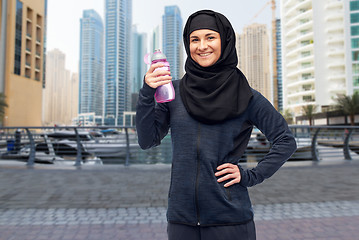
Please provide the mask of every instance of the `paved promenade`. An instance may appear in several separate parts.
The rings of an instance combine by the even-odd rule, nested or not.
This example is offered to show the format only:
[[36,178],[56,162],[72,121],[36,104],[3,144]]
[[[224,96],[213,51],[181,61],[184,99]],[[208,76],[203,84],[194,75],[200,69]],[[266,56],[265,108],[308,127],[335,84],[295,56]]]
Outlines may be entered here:
[[[120,165],[83,166],[79,169],[69,166],[36,165],[32,170],[22,165],[0,160],[0,240],[99,240],[116,239],[137,240],[141,239],[158,240],[166,240],[166,208],[170,174],[170,165],[131,165],[127,167]],[[288,163],[270,179],[249,190],[254,207],[257,236],[259,240],[295,239],[352,240],[359,238],[359,161],[345,162],[322,162],[318,164],[304,163]]]

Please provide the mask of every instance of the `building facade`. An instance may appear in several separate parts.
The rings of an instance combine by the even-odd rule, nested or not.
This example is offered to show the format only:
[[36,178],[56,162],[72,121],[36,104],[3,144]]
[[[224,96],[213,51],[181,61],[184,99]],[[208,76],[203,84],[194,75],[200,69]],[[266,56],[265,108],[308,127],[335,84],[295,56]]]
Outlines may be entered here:
[[345,46],[347,44],[345,38],[345,16],[344,3],[349,1],[333,0],[306,0],[302,1],[292,0],[281,0],[282,31],[282,52],[283,76],[284,108],[288,108],[297,115],[301,114],[303,106],[312,105],[323,107],[328,105],[335,104],[335,99],[338,94],[347,94],[352,92],[352,80],[346,76],[347,68],[346,60],[348,56]]
[[162,33],[160,25],[159,25],[155,27],[152,32],[152,37],[150,43],[150,49],[152,53],[157,49],[163,49],[162,46]]
[[181,15],[180,10],[177,6],[166,6],[164,15],[162,17],[162,27],[163,33],[162,37],[163,51],[161,51],[165,54],[170,65],[171,74],[174,80],[182,78],[183,74],[183,53],[182,32],[183,34],[182,25],[182,19]]
[[93,10],[84,10],[82,19],[80,21],[81,25],[80,38],[80,54],[79,77],[79,113],[94,113],[98,116],[102,116],[103,108],[103,87],[104,83],[103,68],[103,42],[104,32],[102,20],[98,13]]
[[350,54],[346,54],[346,76],[348,80],[347,84],[349,85],[348,94],[352,94],[359,91],[359,0],[352,0],[350,1],[344,1],[344,9],[345,37],[347,44],[345,44],[346,48],[345,47],[345,52]]
[[45,42],[46,12],[47,0],[1,0],[0,5],[0,24],[1,28],[0,49],[0,92],[4,93],[8,106],[5,110],[4,118],[2,121],[4,126],[42,126],[42,92],[44,80],[44,56]]
[[44,102],[43,100],[44,108],[44,116],[43,123],[45,126],[64,125],[71,125],[72,121],[75,117],[72,104],[77,106],[78,100],[78,86],[75,85],[79,83],[72,81],[70,71],[65,68],[65,63],[66,57],[64,53],[57,49],[52,50],[47,52],[46,77],[46,86],[44,90]]
[[105,0],[105,75],[104,98],[104,123],[107,125],[123,125],[123,114],[131,108],[131,93],[130,89],[131,73],[131,44],[132,12],[132,0]]
[[271,90],[270,64],[269,47],[269,38],[266,25],[255,23],[245,27],[244,26],[243,33],[239,35],[237,33],[238,68],[239,67],[245,75],[251,87],[262,93],[269,101],[272,101]]
[[280,19],[276,19],[276,50],[275,48],[276,54],[276,59],[277,63],[276,66],[276,70],[277,86],[272,86],[277,88],[276,94],[277,93],[278,108],[277,110],[282,112],[284,110],[283,107],[283,91],[282,72],[282,54],[281,35],[281,21]]
[[131,87],[131,93],[138,93],[141,88],[143,85],[143,78],[147,71],[147,66],[145,62],[144,61],[144,56],[148,53],[147,46],[147,35],[144,33],[139,33],[136,28],[137,27],[133,26],[132,47],[132,73],[131,78],[132,76]]

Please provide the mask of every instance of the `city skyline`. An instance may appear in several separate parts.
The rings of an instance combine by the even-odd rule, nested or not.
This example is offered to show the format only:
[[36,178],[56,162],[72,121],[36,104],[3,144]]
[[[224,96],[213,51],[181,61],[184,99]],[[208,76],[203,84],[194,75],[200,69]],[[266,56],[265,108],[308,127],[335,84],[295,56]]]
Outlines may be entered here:
[[[180,8],[183,21],[185,22],[190,14],[200,9],[212,9],[220,12],[229,18],[236,32],[241,32],[244,26],[254,22],[263,23],[269,25],[271,20],[271,11],[269,6],[264,7],[266,2],[262,0],[254,0],[246,3],[245,10],[240,10],[245,6],[238,2],[232,2],[228,4],[213,0],[191,2],[190,0],[156,0],[156,5],[152,2],[143,0],[133,0],[133,25],[137,25],[137,29],[139,33],[143,32],[149,35],[156,26],[161,25],[161,19],[164,12],[165,6],[176,5]],[[77,0],[76,2],[67,0],[60,1],[58,0],[48,0],[47,44],[47,49],[50,50],[57,48],[64,52],[66,56],[66,68],[73,72],[78,72],[79,60],[80,19],[81,19],[83,10],[90,9],[94,9],[101,17],[104,21],[104,0]],[[279,13],[279,0],[277,3],[277,10]],[[66,12],[66,18],[63,18],[63,12]],[[239,10],[242,14],[237,14]],[[255,15],[259,15],[254,19]]]

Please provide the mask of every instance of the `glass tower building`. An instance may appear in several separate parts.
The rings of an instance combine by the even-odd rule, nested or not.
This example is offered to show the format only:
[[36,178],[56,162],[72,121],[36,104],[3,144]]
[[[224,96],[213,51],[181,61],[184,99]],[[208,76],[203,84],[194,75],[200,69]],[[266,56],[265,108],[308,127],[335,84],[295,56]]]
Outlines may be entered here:
[[165,6],[165,12],[162,18],[163,34],[163,51],[165,54],[170,65],[171,73],[174,80],[182,77],[183,73],[183,62],[182,57],[183,53],[182,34],[182,20],[180,10],[177,6]]
[[277,75],[277,86],[273,86],[277,88],[278,109],[279,111],[283,111],[283,92],[282,73],[282,56],[281,37],[281,21],[280,19],[276,19],[276,53],[277,57],[276,61],[277,61],[276,67]]
[[129,110],[131,106],[130,76],[131,62],[131,43],[132,11],[132,0],[105,0],[105,74],[104,97],[104,117],[106,125],[123,125],[123,113]]
[[80,21],[81,25],[80,40],[80,55],[79,78],[79,113],[94,113],[98,116],[102,116],[103,100],[103,23],[101,18],[97,12],[93,10],[84,10],[82,19]]
[[138,93],[143,84],[143,80],[144,76],[145,75],[147,70],[147,66],[144,61],[144,56],[146,55],[147,51],[147,35],[144,33],[139,33],[136,28],[135,26],[133,27],[132,44],[133,51],[132,58],[132,70],[131,93]]

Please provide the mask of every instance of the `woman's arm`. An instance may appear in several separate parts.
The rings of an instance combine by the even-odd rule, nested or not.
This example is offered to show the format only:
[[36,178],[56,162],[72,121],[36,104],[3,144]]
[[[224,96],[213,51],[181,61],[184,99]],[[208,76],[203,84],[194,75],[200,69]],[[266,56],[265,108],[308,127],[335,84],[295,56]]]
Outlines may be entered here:
[[270,150],[259,162],[255,168],[245,170],[240,167],[240,173],[241,177],[240,184],[246,187],[253,186],[262,182],[273,175],[290,157],[296,151],[296,142],[294,137],[288,127],[287,123],[280,113],[276,110],[268,100],[260,94],[256,93],[255,101],[251,101],[249,112],[250,120],[266,137],[271,144]]
[[154,72],[154,69],[163,65],[158,63],[151,66],[146,74],[144,84],[139,93],[139,98],[137,103],[136,116],[136,124],[138,139],[139,144],[142,149],[147,149],[160,144],[161,140],[165,137],[168,132],[169,128],[169,112],[167,104],[156,104],[154,97],[155,92],[157,87],[166,84],[171,81],[170,72],[162,70]]

